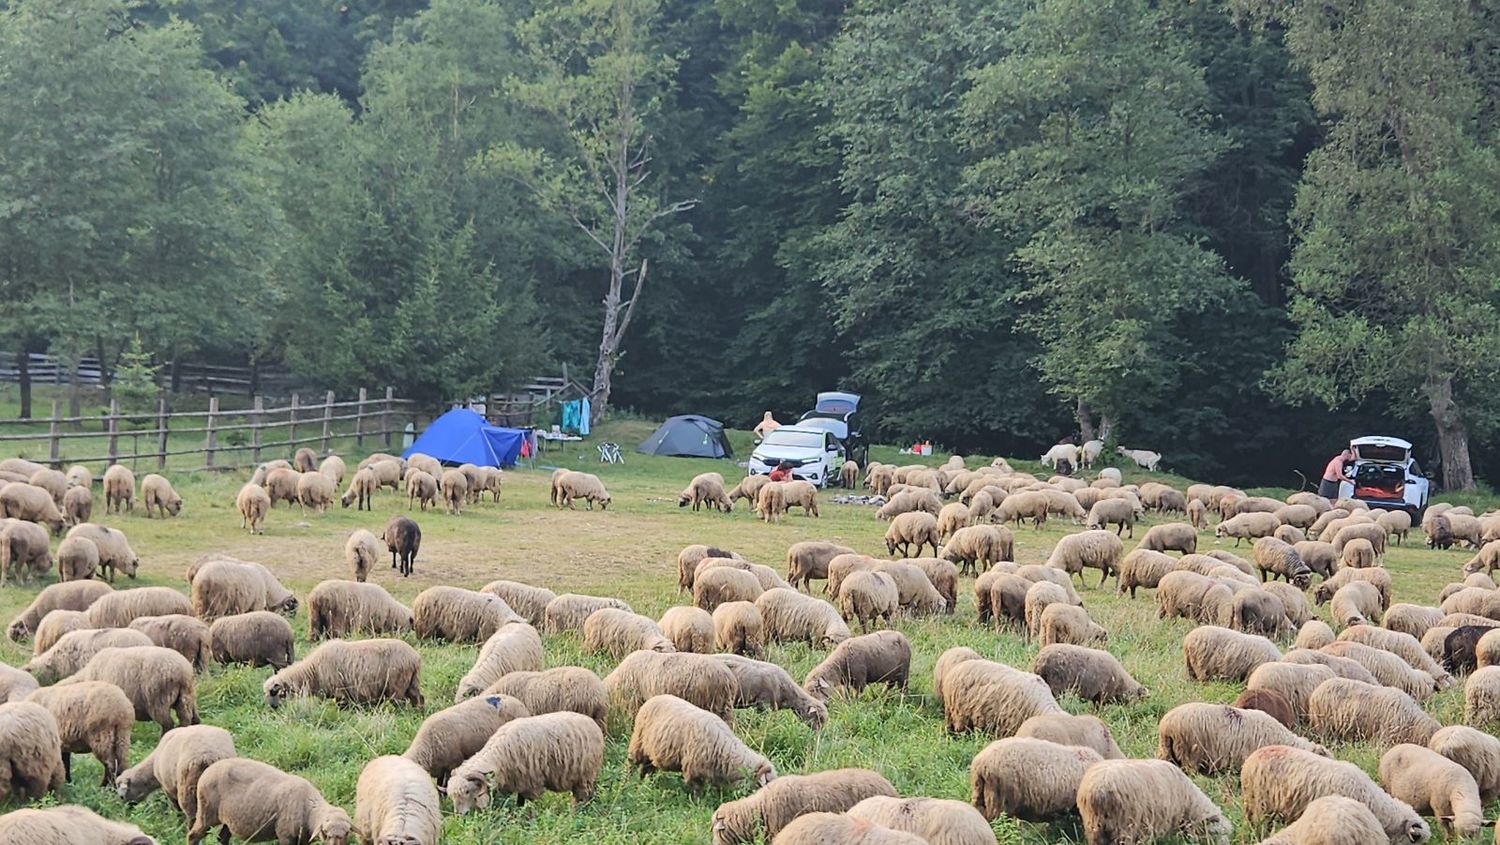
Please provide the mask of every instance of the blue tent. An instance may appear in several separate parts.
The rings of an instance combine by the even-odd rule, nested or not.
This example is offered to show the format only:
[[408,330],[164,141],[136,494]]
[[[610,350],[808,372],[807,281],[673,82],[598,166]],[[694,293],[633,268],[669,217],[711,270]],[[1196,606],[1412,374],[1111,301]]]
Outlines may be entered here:
[[426,454],[442,462],[455,464],[470,463],[481,466],[514,466],[526,436],[523,430],[496,427],[488,424],[482,415],[467,409],[454,409],[434,420],[403,454],[403,459],[415,453]]

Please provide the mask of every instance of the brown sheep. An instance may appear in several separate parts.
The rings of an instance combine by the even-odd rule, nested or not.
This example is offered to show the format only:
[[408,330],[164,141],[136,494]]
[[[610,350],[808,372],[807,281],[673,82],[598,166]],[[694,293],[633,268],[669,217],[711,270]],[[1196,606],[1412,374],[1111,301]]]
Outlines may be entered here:
[[92,753],[103,767],[102,787],[109,787],[126,767],[131,733],[135,719],[132,703],[120,688],[110,683],[92,681],[83,683],[54,686],[32,692],[26,700],[44,707],[55,717],[60,737],[65,780],[71,783],[71,753]]
[[1279,660],[1282,655],[1274,643],[1266,638],[1205,624],[1190,631],[1183,639],[1183,651],[1189,677],[1195,680],[1243,680],[1260,665]]
[[699,572],[695,577],[693,586],[694,606],[711,613],[721,604],[734,601],[753,601],[765,591],[759,580],[750,572],[730,567],[714,567],[704,568],[700,562]]
[[127,468],[119,464],[113,464],[107,468],[103,476],[102,484],[106,502],[106,513],[120,513],[122,504],[127,511],[133,511],[135,484],[134,474]]
[[398,568],[400,573],[404,577],[411,575],[414,570],[414,563],[421,544],[421,531],[416,522],[402,515],[395,515],[388,521],[381,536],[392,555],[392,568]]
[[678,606],[668,609],[656,624],[662,633],[677,651],[706,654],[714,652],[714,622],[712,614],[695,607]]
[[839,769],[802,775],[786,775],[773,780],[748,797],[721,804],[712,815],[711,828],[713,845],[740,845],[751,842],[761,830],[768,841],[799,816],[814,812],[844,812],[866,798],[874,796],[896,796],[897,792],[887,779],[878,773],[867,769]]
[[[1111,532],[1099,530],[1067,535],[1058,541],[1045,565],[1078,577],[1081,585],[1083,584],[1083,568],[1093,568],[1101,570],[1100,586],[1112,574],[1118,575],[1120,562],[1124,553],[1123,542]],[[1154,526],[1152,532],[1163,526]]]
[[1339,795],[1327,795],[1309,802],[1296,821],[1263,840],[1259,845],[1364,845],[1368,843],[1380,843],[1388,837],[1379,820],[1363,802]]
[[4,664],[0,664],[0,703],[23,700],[33,691],[39,688],[38,682],[32,675]]
[[64,633],[55,643],[22,666],[22,670],[29,673],[39,681],[49,683],[76,674],[100,651],[106,648],[152,645],[150,638],[143,633],[123,628],[109,628],[97,629],[91,627]]
[[764,622],[766,638],[771,642],[802,641],[819,648],[829,648],[849,638],[850,631],[836,608],[827,602],[802,594],[787,588],[775,588],[764,592],[753,602]]
[[860,570],[852,573],[842,581],[837,598],[840,611],[847,623],[858,620],[861,630],[869,632],[872,622],[883,622],[888,627],[899,606],[899,592],[893,578],[885,573],[865,570]]
[[696,793],[706,784],[732,784],[748,774],[762,787],[776,779],[776,772],[770,761],[744,744],[716,714],[700,708],[690,702],[669,694],[660,694],[652,697],[643,703],[636,715],[626,758],[644,775],[656,771],[680,771],[689,790]]
[[451,773],[448,791],[456,814],[462,815],[474,809],[485,809],[491,804],[492,794],[516,794],[518,806],[541,797],[546,791],[571,792],[575,806],[591,799],[604,758],[604,736],[598,725],[587,717],[571,712],[553,712],[514,719],[497,730],[480,750]]
[[253,534],[264,534],[264,522],[271,508],[270,498],[265,489],[256,484],[248,483],[241,487],[236,497],[236,507],[242,518],[242,527]]
[[189,661],[196,673],[207,670],[210,650],[209,627],[199,619],[183,614],[168,614],[170,615],[142,617],[132,620],[128,627],[146,634],[153,644],[176,651]]
[[934,667],[934,689],[944,712],[945,727],[951,734],[977,729],[1001,736],[1011,735],[1030,717],[1045,713],[1062,712],[1044,678],[1002,664],[981,659],[969,649],[955,648],[944,653]]
[[291,462],[291,466],[299,472],[306,473],[313,472],[317,467],[317,457],[316,453],[313,449],[306,447],[302,447],[297,449]]
[[253,667],[269,666],[278,671],[285,668],[295,661],[294,633],[288,621],[282,616],[270,611],[253,611],[247,613],[221,617],[215,620],[208,630],[209,650],[214,660],[222,665],[246,663]]
[[987,568],[994,563],[1012,558],[1014,540],[1012,532],[1005,526],[975,525],[959,529],[936,553],[938,558],[960,565],[961,573],[973,574],[978,568]]
[[1487,733],[1468,726],[1455,725],[1441,728],[1428,741],[1429,748],[1461,765],[1475,778],[1482,800],[1489,802],[1500,794],[1500,740]]
[[141,481],[141,493],[147,518],[151,517],[154,507],[159,515],[163,519],[170,515],[174,517],[180,514],[183,503],[181,496],[174,490],[170,482],[163,476],[156,474],[148,474]]
[[480,751],[497,729],[514,719],[532,715],[531,711],[516,697],[500,694],[485,694],[461,702],[428,716],[422,723],[409,746],[402,756],[415,763],[434,778],[439,786],[446,786],[451,772],[472,756]]
[[62,757],[62,742],[56,719],[49,710],[39,704],[27,701],[0,704],[0,770],[7,771],[7,776],[0,780],[0,800],[14,795],[20,801],[40,798],[48,792],[60,790],[65,781],[65,769]]
[[346,842],[353,825],[344,810],[329,803],[309,781],[258,761],[235,757],[216,761],[204,771],[198,783],[196,819],[188,833],[188,845],[199,845],[211,827],[221,826],[221,842],[231,834],[247,841],[258,839],[273,831],[276,839],[284,843],[305,843],[317,839],[330,845]]
[[264,700],[273,710],[292,695],[313,695],[331,698],[342,704],[372,704],[383,700],[404,701],[418,707],[424,705],[420,685],[421,658],[414,648],[400,640],[374,639],[358,641],[332,640],[319,646],[301,660],[274,674],[263,683]]
[[882,631],[851,638],[841,643],[819,664],[809,672],[802,685],[805,690],[819,700],[827,701],[837,689],[846,688],[856,696],[869,684],[884,683],[887,687],[905,693],[908,682],[912,649],[907,637],[898,631]]

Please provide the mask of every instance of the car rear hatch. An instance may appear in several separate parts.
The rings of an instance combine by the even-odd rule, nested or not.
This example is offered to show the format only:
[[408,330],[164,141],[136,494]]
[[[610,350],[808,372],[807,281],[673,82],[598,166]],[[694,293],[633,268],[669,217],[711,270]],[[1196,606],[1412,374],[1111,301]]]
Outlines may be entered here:
[[1392,463],[1376,462],[1360,462],[1356,466],[1353,482],[1355,498],[1365,500],[1404,502],[1406,477],[1406,472],[1404,466]]

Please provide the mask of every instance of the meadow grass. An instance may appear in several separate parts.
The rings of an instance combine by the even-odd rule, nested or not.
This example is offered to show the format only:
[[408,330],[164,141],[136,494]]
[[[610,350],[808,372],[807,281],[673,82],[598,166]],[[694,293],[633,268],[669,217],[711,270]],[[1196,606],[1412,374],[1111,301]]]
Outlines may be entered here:
[[[783,571],[786,547],[802,539],[828,539],[884,556],[883,529],[870,507],[833,504],[825,493],[821,519],[791,514],[779,525],[760,524],[743,507],[728,515],[677,508],[677,493],[695,473],[716,469],[732,480],[743,472],[729,462],[647,457],[628,451],[652,429],[646,422],[609,424],[598,433],[627,447],[625,465],[599,465],[591,442],[541,456],[533,467],[508,472],[502,500],[473,507],[460,516],[415,513],[425,535],[414,575],[403,580],[382,563],[370,576],[405,603],[429,585],[450,584],[476,588],[498,577],[566,590],[619,596],[653,619],[670,606],[691,601],[676,592],[676,553],[690,542],[713,543]],[[945,735],[931,684],[932,663],[944,649],[963,644],[1013,665],[1028,667],[1037,646],[977,625],[969,578],[965,578],[956,615],[897,621],[914,646],[911,689],[904,696],[875,687],[853,700],[835,699],[827,728],[814,733],[789,713],[736,712],[735,731],[786,774],[860,765],[881,771],[903,794],[969,799],[968,764],[990,738]],[[260,687],[270,670],[212,667],[199,683],[202,719],[233,732],[239,752],[304,776],[352,813],[356,779],[365,760],[404,749],[424,717],[452,703],[453,690],[476,656],[477,647],[413,641],[422,653],[425,708],[390,706],[342,709],[322,700],[298,700],[274,712],[262,705]],[[180,517],[162,522],[134,514],[106,515],[96,490],[96,519],[126,531],[142,561],[140,578],[116,586],[165,585],[181,588],[187,564],[208,551],[264,562],[302,597],[322,579],[349,577],[341,552],[346,536],[357,526],[379,532],[389,515],[406,511],[406,498],[382,492],[372,513],[341,509],[308,516],[282,506],[273,511],[263,537],[243,533],[232,500],[246,473],[171,475],[187,503]],[[719,803],[745,794],[747,786],[689,795],[675,773],[638,779],[625,763],[626,728],[613,724],[597,798],[575,812],[563,794],[516,808],[512,799],[468,817],[445,816],[445,841],[455,843],[676,843],[709,841],[709,816]],[[1108,647],[1152,693],[1137,703],[1096,708],[1070,696],[1061,701],[1070,712],[1099,714],[1130,756],[1154,757],[1156,722],[1168,709],[1190,700],[1232,701],[1238,685],[1188,681],[1179,646],[1188,624],[1158,621],[1149,590],[1132,602],[1090,580],[1082,595],[1090,614],[1111,632]],[[184,840],[185,828],[159,792],[133,808],[97,785],[101,770],[94,759],[75,754],[74,782],[42,803],[83,803],[110,817],[130,820],[163,842]],[[1417,535],[1386,555],[1398,600],[1430,604],[1443,584],[1459,579],[1467,553],[1427,551]],[[556,511],[547,502],[548,475],[556,465],[596,472],[615,499],[608,511]],[[1000,819],[993,824],[1000,843],[1081,842],[1078,824],[1039,825]],[[1023,563],[1042,563],[1058,538],[1078,527],[1054,520],[1041,530],[1016,529],[1016,558]],[[606,657],[583,653],[574,635],[545,636],[548,666],[583,665],[604,676],[612,666]],[[1236,822],[1235,843],[1260,839],[1243,824],[1237,778],[1194,778]],[[824,655],[803,645],[770,646],[767,656],[799,678]],[[1425,708],[1447,724],[1461,720],[1462,691],[1455,687],[1431,699]],[[39,587],[0,588],[0,621],[25,608]],[[1374,773],[1380,753],[1370,746],[1337,746],[1336,753]],[[155,745],[157,728],[142,723],[135,732],[130,761],[137,762]],[[0,641],[0,661],[19,666],[30,649]],[[740,461],[749,455],[750,435],[731,434]],[[914,459],[877,447],[872,459],[905,463]],[[293,621],[300,638],[306,635],[304,612]],[[1129,481],[1148,477],[1126,468]]]

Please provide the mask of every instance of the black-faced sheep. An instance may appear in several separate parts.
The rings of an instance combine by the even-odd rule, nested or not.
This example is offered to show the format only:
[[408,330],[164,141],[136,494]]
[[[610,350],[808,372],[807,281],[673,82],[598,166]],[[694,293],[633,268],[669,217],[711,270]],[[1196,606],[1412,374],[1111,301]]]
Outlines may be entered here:
[[1083,699],[1096,704],[1134,701],[1148,694],[1148,690],[1132,677],[1114,656],[1105,651],[1069,644],[1051,644],[1043,647],[1033,661],[1031,671],[1044,679],[1055,697],[1071,691]]
[[173,716],[175,712],[178,726],[198,724],[195,680],[191,664],[176,651],[152,645],[119,648],[115,647],[99,650],[79,672],[59,682],[59,686],[101,681],[115,685],[125,693],[134,709],[135,720],[155,722],[164,734],[173,728]]
[[868,684],[883,683],[890,688],[904,692],[908,682],[912,649],[905,635],[897,631],[882,631],[848,639],[841,643],[817,666],[810,671],[803,683],[803,688],[817,699],[826,701],[838,688],[847,688],[857,696]]
[[1343,796],[1363,803],[1375,815],[1391,844],[1424,842],[1431,834],[1428,825],[1410,806],[1386,793],[1356,765],[1319,756],[1310,752],[1286,746],[1273,745],[1256,750],[1246,759],[1241,771],[1243,805],[1247,820],[1252,824],[1260,824],[1267,820],[1289,822],[1299,818],[1313,801],[1331,795]]
[[415,649],[403,641],[390,639],[373,639],[358,641],[332,640],[317,647],[301,660],[269,677],[263,684],[263,694],[266,704],[273,709],[295,694],[330,698],[342,704],[372,704],[384,700],[403,701],[419,707],[423,704],[420,683],[421,658]]
[[20,801],[39,798],[51,791],[59,790],[64,785],[65,769],[62,757],[62,743],[56,719],[48,709],[34,702],[12,702],[0,704],[0,770],[6,771],[7,776],[0,779],[0,800],[14,795]]
[[403,756],[418,765],[426,774],[430,774],[440,786],[446,786],[450,772],[482,749],[496,730],[513,719],[533,715],[518,698],[501,694],[485,694],[459,703],[433,714],[424,720]]
[[627,753],[628,760],[644,775],[656,771],[680,771],[689,790],[696,792],[705,784],[731,784],[749,775],[762,787],[776,778],[776,772],[769,760],[744,744],[717,715],[671,694],[658,694],[645,701],[636,715]]
[[247,841],[265,838],[267,833],[274,831],[274,838],[283,843],[310,842],[315,839],[330,845],[347,841],[353,825],[344,810],[328,802],[309,781],[258,761],[235,757],[216,761],[204,771],[198,783],[196,819],[188,833],[188,845],[199,845],[211,827],[221,826],[221,841],[231,834]]
[[1149,842],[1178,832],[1192,838],[1226,839],[1230,831],[1230,823],[1219,808],[1176,766],[1164,760],[1106,760],[1095,764],[1086,771],[1078,786],[1077,801],[1087,841],[1092,845],[1121,842]]
[[887,779],[876,772],[865,769],[838,769],[803,775],[787,775],[777,778],[747,797],[721,804],[712,815],[711,828],[713,845],[739,845],[750,842],[763,830],[766,841],[773,840],[783,828],[802,815],[815,812],[843,813],[866,798],[877,796],[896,796],[897,792]]
[[1238,772],[1246,757],[1256,749],[1269,745],[1284,745],[1302,749],[1323,756],[1330,756],[1327,749],[1298,737],[1269,714],[1220,704],[1190,702],[1174,708],[1162,716],[1158,724],[1158,758],[1174,763],[1185,770],[1207,776],[1228,772]]
[[427,773],[415,764],[403,757],[387,755],[372,760],[363,767],[357,783],[354,833],[365,842],[392,845],[435,845],[439,842],[442,822],[439,795]]
[[1395,798],[1405,802],[1418,812],[1432,814],[1438,821],[1440,830],[1448,837],[1468,838],[1477,835],[1485,823],[1479,790],[1474,778],[1464,767],[1421,745],[1405,743],[1390,748],[1381,758],[1378,777],[1383,788]]
[[53,610],[86,611],[95,600],[108,593],[113,592],[113,588],[107,583],[89,580],[55,584],[45,587],[17,617],[11,621],[7,629],[7,635],[12,641],[22,642],[35,634],[43,618]]
[[502,694],[518,698],[533,715],[564,711],[575,712],[593,719],[602,731],[605,726],[608,708],[608,694],[601,679],[588,669],[574,666],[563,666],[540,672],[519,671],[507,674],[492,684],[483,694]]
[[44,706],[54,717],[58,726],[66,781],[71,781],[71,753],[92,753],[103,766],[102,786],[109,787],[126,766],[135,713],[131,702],[119,687],[101,680],[81,683],[60,685],[33,691],[26,700]]

